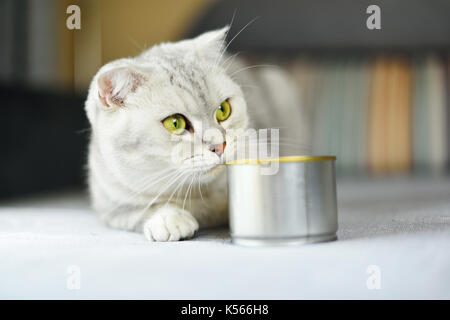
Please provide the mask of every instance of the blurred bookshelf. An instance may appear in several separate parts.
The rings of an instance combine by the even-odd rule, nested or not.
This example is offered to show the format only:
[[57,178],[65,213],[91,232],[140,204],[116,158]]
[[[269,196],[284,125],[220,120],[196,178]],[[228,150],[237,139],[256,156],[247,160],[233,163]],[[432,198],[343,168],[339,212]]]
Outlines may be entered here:
[[[448,172],[450,167],[450,82],[450,0],[400,0],[380,1],[358,0],[318,0],[280,1],[260,0],[238,1],[217,1],[202,17],[188,34],[193,35],[228,24],[233,20],[229,38],[233,40],[229,47],[231,51],[237,52],[256,65],[270,63],[284,66],[298,89],[302,100],[299,104],[311,125],[312,150],[316,154],[332,154],[338,156],[337,173],[342,176],[353,175],[423,174],[440,175]],[[366,26],[366,8],[374,3],[381,8],[381,30],[369,30]],[[242,28],[255,19],[240,32]]]

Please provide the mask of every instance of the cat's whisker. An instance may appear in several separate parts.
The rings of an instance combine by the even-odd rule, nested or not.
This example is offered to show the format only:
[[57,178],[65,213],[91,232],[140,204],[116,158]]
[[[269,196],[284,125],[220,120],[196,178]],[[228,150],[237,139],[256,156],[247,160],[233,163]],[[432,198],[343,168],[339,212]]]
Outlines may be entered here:
[[187,190],[185,195],[182,208],[183,208],[184,211],[185,205],[185,204],[190,188],[192,184],[193,178],[192,178]]
[[[140,195],[146,191],[147,190],[144,190],[140,192],[133,192],[131,193],[131,197],[126,198],[125,201],[128,202],[129,202],[135,199]],[[167,175],[166,173],[163,177],[165,179],[166,179],[170,178],[180,172],[176,171],[175,171]],[[122,205],[120,204],[117,205],[112,207],[109,211],[109,213],[113,212]],[[155,185],[155,184],[160,181],[151,181],[153,182],[151,185],[151,186]],[[148,185],[148,182],[147,183]],[[147,188],[148,190],[148,187]]]
[[[236,53],[232,55],[222,62],[221,65],[224,69],[224,72],[227,73],[229,68],[233,63],[235,59],[241,52],[236,52]],[[228,63],[225,67],[225,65],[228,61]]]
[[171,183],[165,186],[158,195],[153,198],[145,207],[142,211],[143,213],[149,209],[159,198],[164,192],[168,189],[183,176],[183,172],[176,176]]
[[[195,188],[192,188],[194,187],[190,188],[189,197],[189,205],[190,209],[192,207],[192,203],[191,198],[192,190]],[[196,174],[194,174],[192,181],[192,186],[196,185],[195,184],[195,180]]]
[[280,68],[279,66],[267,64],[261,64],[257,65],[254,65],[242,68],[234,72],[229,76],[232,77],[237,74],[246,70],[253,69],[253,68],[266,67],[271,67]]
[[[146,176],[138,182],[139,186],[133,186],[132,189],[137,189],[141,191],[136,191],[130,190],[130,194],[133,196],[126,200],[131,200],[133,199],[137,196],[145,192],[150,187],[157,183],[163,179],[169,178],[172,174],[171,169],[166,169],[160,172],[157,172],[157,174]],[[160,179],[154,180],[152,180],[156,177],[160,177]],[[172,173],[175,174],[175,172]]]
[[[177,171],[177,170],[173,171],[173,169],[166,169],[162,171],[157,173],[157,174],[144,177],[140,182],[139,180],[140,185],[138,186],[134,186],[134,189],[137,189],[141,191],[135,191],[131,193],[137,194],[141,194],[147,191],[148,191],[149,188],[163,180],[169,178],[172,172],[173,172],[174,175]],[[158,178],[155,181],[154,178]]]
[[[308,145],[308,144],[302,141],[299,141],[295,138],[284,137],[280,137],[279,136],[278,141],[283,142],[292,142],[297,144],[301,144]],[[257,137],[256,139],[250,139],[248,143],[260,143],[260,141]],[[244,138],[244,136],[240,136],[242,137],[232,137],[234,138],[232,141],[232,142],[237,143],[239,138]],[[286,128],[287,130],[287,127],[273,127],[268,129],[281,129]],[[267,141],[267,143],[275,143],[277,142],[273,142]],[[269,136],[268,140],[270,140],[270,134],[267,136]]]
[[223,55],[226,51],[230,45],[239,34],[245,30],[248,26],[258,19],[259,19],[259,16],[257,16],[250,21],[242,28],[241,29],[228,43],[226,46],[222,51],[218,59],[219,62],[223,56]]
[[89,132],[93,131],[92,130],[92,129],[88,127],[89,128],[85,128],[75,131],[76,134],[83,134]]
[[177,203],[179,202],[180,194],[182,194],[183,188],[184,186],[185,188],[185,181],[189,178],[189,174],[186,174],[186,176],[180,184],[180,187],[179,187],[177,192],[176,193],[177,195],[175,201]]
[[[267,142],[267,150],[271,150],[267,153],[272,154],[272,153],[274,149],[275,148],[280,150],[280,148],[292,148],[297,150],[296,153],[303,149],[302,153],[310,153],[311,146],[304,144],[296,142]],[[254,152],[255,152],[258,158],[260,150],[261,146],[259,142],[249,142],[251,143],[247,143],[247,147],[250,148],[254,148]],[[246,152],[245,158],[253,157],[250,152]],[[237,151],[235,148],[235,153],[237,153]]]
[[233,12],[233,13],[229,26],[230,30],[232,26],[233,25],[237,10],[237,8],[235,8]]
[[[227,62],[229,61],[233,61],[240,53],[241,52],[237,52],[231,55],[226,59],[222,62],[221,66],[224,67]],[[226,65],[228,66],[231,64]],[[227,68],[224,69],[227,70]]]
[[169,203],[174,195],[175,195],[176,192],[183,188],[184,183],[187,179],[189,176],[190,175],[186,174],[186,178],[180,183],[178,185],[174,190],[166,202],[165,205],[169,204]]
[[139,195],[149,191],[150,188],[157,184],[166,179],[169,179],[175,175],[179,172],[177,169],[166,169],[161,171],[160,171],[152,175],[146,176],[142,179],[135,185],[132,188],[136,190],[131,190],[131,194]]
[[260,86],[248,85],[240,84],[239,86],[242,88],[248,88],[262,90]]
[[[228,33],[232,26],[233,25],[237,10],[238,9],[235,9],[232,16],[230,23],[229,23],[227,32],[225,38],[228,34]],[[211,69],[215,70],[217,66],[218,62],[219,63],[223,53],[226,49],[222,50],[224,51],[221,51],[219,57],[214,61],[213,68]]]
[[[139,191],[135,192],[137,194],[141,194],[147,191],[153,186],[159,183],[164,180],[173,178],[175,176],[181,172],[180,170],[176,169],[169,169],[165,170],[160,174],[153,176],[150,177],[144,180],[147,182],[141,186]],[[156,176],[157,180],[154,180],[155,176]]]
[[202,202],[205,202],[202,194],[201,187],[201,180],[202,174],[199,174],[198,181],[198,188],[200,196],[202,200]]
[[[271,149],[278,147],[290,147],[300,149],[310,149],[310,147],[306,145],[303,145],[295,143],[271,143],[273,144],[268,144],[268,147]],[[249,145],[249,147],[259,147],[258,143],[254,145]]]
[[140,46],[136,40],[130,36],[128,34],[128,40],[140,51],[144,51],[146,48],[144,44],[144,46]]

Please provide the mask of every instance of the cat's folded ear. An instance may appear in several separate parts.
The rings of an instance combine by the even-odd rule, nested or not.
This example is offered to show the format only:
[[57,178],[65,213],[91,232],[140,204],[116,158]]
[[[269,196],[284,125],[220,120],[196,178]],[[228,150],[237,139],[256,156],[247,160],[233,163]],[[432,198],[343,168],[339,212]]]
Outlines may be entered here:
[[125,106],[126,99],[128,95],[135,92],[145,79],[145,76],[135,70],[128,67],[118,67],[100,74],[97,79],[98,91],[98,96],[104,108],[111,109],[115,107],[121,107]]
[[194,39],[197,46],[198,50],[202,53],[207,57],[212,57],[212,58],[217,56],[217,54],[221,54],[224,49],[226,44],[225,40],[229,30],[229,26],[228,25],[222,28],[204,33],[198,36]]

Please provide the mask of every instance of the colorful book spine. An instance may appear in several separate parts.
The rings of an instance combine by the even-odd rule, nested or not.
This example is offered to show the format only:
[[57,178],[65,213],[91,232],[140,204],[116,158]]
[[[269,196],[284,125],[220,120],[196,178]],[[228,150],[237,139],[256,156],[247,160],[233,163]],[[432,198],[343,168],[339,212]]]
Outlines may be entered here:
[[374,63],[371,77],[369,110],[368,115],[369,122],[368,133],[368,169],[374,173],[379,173],[386,172],[388,167],[387,158],[387,139],[388,139],[386,123],[386,117],[388,102],[389,80],[389,64],[387,60],[379,57]]
[[450,58],[436,55],[414,56],[385,55],[372,58],[367,57],[323,58],[309,59],[306,64],[304,59],[293,68],[299,91],[306,93],[307,108],[305,112],[312,124],[312,142],[314,154],[330,154],[337,155],[337,173],[343,175],[368,172],[374,174],[384,174],[418,172],[432,172],[441,174],[445,169],[447,163],[450,168],[450,100],[449,96]]
[[428,157],[429,153],[429,131],[428,126],[429,124],[427,108],[426,98],[427,90],[426,65],[424,56],[414,57],[413,70],[414,68],[414,93],[413,102],[412,125],[412,134],[413,144],[412,148],[413,156],[414,170],[419,173],[426,173],[430,170]]
[[438,174],[442,173],[444,171],[447,159],[447,132],[446,98],[445,70],[444,65],[438,57],[434,56],[428,56],[426,63],[427,95],[426,106],[428,109],[429,115],[428,120],[430,153],[429,156],[429,161],[432,172]]

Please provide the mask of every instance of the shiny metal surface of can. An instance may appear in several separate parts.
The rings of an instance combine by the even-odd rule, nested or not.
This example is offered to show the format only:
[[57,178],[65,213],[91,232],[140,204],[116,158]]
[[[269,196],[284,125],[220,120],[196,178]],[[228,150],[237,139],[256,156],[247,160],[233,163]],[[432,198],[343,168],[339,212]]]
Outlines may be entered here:
[[247,245],[300,244],[335,240],[338,227],[335,172],[335,157],[329,156],[295,156],[268,160],[278,162],[278,171],[271,175],[261,175],[261,167],[267,164],[266,160],[239,160],[227,164],[230,230],[233,243]]

